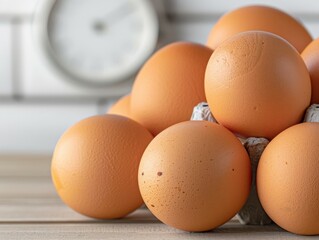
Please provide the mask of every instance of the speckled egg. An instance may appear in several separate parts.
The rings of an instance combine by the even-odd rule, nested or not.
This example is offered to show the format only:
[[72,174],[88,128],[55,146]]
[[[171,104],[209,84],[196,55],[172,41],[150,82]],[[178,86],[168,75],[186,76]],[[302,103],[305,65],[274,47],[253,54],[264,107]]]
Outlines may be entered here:
[[306,66],[299,54],[287,41],[276,35],[267,32],[255,31],[251,31],[238,34],[222,43],[213,53],[207,65],[205,80],[205,90],[207,101],[212,112],[217,121],[224,126],[237,134],[247,137],[263,137],[271,139],[286,128],[298,123],[302,120],[305,110],[309,106],[311,97],[311,86],[310,77]]
[[212,122],[200,121],[189,121],[174,125],[157,135],[144,152],[139,169],[138,178],[140,190],[146,205],[157,218],[166,224],[185,231],[205,231],[213,229],[223,224],[232,218],[243,206],[249,194],[251,179],[250,161],[247,153],[238,139],[229,131],[225,128]]
[[257,174],[257,187],[259,198],[264,209],[274,222],[284,229],[293,233],[305,235],[314,235],[319,234],[319,165],[318,157],[319,155],[319,123],[303,123],[294,126],[281,133],[271,141],[262,154],[258,167]]
[[90,217],[104,219],[119,218],[124,216],[133,211],[142,205],[143,201],[139,192],[137,172],[141,157],[146,147],[153,138],[151,134],[143,127],[136,122],[125,117],[114,115],[103,115],[87,118],[77,123],[66,131],[59,140],[55,149],[52,161],[51,168],[52,179],[57,192],[62,200],[69,206],[78,212]]

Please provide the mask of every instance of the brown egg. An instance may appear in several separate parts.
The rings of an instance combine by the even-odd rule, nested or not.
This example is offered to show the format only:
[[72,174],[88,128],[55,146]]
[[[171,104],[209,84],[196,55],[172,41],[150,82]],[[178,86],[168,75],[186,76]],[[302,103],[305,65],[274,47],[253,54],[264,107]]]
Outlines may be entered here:
[[130,118],[131,118],[130,109],[130,98],[131,98],[130,94],[125,96],[124,96],[117,101],[108,111],[107,113],[110,114],[114,114],[124,116]]
[[124,216],[138,208],[143,202],[138,187],[137,175],[139,163],[142,155],[146,147],[152,139],[152,135],[143,127],[134,121],[122,116],[114,115],[104,115],[102,116],[96,116],[85,119],[79,122],[67,130],[60,139],[55,149],[52,161],[51,170],[53,182],[58,193],[62,200],[69,206],[78,212],[90,217],[104,219],[119,218]]
[[182,42],[178,42],[169,45],[156,52],[145,64],[140,71],[135,81],[131,96],[131,107],[133,118],[147,128],[155,135],[173,124],[184,121],[189,120],[191,116],[193,107],[199,103],[205,101],[204,84],[204,76],[207,63],[212,53],[212,50],[204,46],[198,44]]
[[185,231],[205,231],[213,229],[223,224],[232,218],[243,206],[249,194],[251,179],[250,161],[246,151],[238,139],[227,129],[215,123],[203,121],[187,121],[170,127],[157,135],[144,152],[139,169],[138,178],[140,190],[146,205],[157,218],[166,224]]
[[262,206],[275,223],[286,230],[296,234],[309,235],[319,234],[319,160],[318,162],[319,150],[318,146],[319,140],[319,123],[304,123],[294,126],[286,130],[273,139],[262,154],[258,167],[257,174],[257,187],[258,193]]
[[303,50],[312,40],[311,36],[303,25],[295,19],[286,13],[274,8],[265,6],[247,6],[245,7],[239,8],[228,13],[221,17],[211,31],[208,38],[207,45],[213,49],[215,49],[226,39],[238,33],[246,31],[256,30],[267,31],[279,35],[288,41],[301,53]]
[[312,94],[311,103],[314,103],[318,104],[319,102],[319,51],[319,38],[309,44],[304,50],[301,55],[307,67],[310,74],[312,89]]
[[213,114],[217,121],[232,131],[241,135],[248,137],[263,137],[271,139],[285,129],[300,122],[303,118],[304,112],[310,103],[311,93],[311,86],[309,74],[305,65],[299,54],[288,42],[276,35],[270,33],[257,31],[252,31],[238,34],[227,40],[216,49],[209,60],[206,71],[205,82],[205,90],[207,100]]

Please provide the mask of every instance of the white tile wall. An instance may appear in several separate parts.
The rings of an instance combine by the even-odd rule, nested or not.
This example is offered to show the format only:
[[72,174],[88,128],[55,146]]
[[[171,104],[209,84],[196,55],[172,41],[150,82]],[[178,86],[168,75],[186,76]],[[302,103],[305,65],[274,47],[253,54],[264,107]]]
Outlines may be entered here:
[[[82,118],[92,115],[104,113],[115,99],[109,97],[129,91],[129,85],[121,86],[116,90],[107,91],[83,89],[70,83],[61,85],[57,80],[68,81],[64,76],[56,73],[46,64],[37,57],[37,50],[33,43],[31,32],[31,21],[37,2],[46,0],[0,0],[0,141],[0,152],[13,153],[51,153],[58,138],[66,128]],[[249,4],[265,4],[278,7],[302,20],[314,37],[319,36],[319,0],[300,1],[294,0],[197,0],[161,0],[165,5],[164,11],[167,15],[166,28],[161,30],[160,45],[166,42],[181,40],[192,41],[205,44],[210,29],[221,15],[228,11],[237,7]],[[160,6],[159,0],[151,0]],[[49,83],[44,83],[43,79],[50,79]]]
[[[319,18],[318,16],[318,20],[313,20],[303,21],[304,24],[314,39],[318,38],[319,36]],[[318,11],[319,13],[319,10]],[[319,17],[319,14],[318,15]]]
[[314,14],[318,13],[319,4],[319,0],[308,0],[304,1],[292,0],[226,0],[196,0],[198,1],[190,0],[166,0],[167,7],[167,11],[174,14],[213,14],[222,14],[229,10],[237,8],[244,5],[261,4],[276,7],[284,10],[292,14],[298,14],[296,15],[305,14]]
[[195,42],[205,44],[206,41],[208,37],[208,35],[213,25],[215,24],[216,20],[210,20],[208,21],[189,21],[185,22],[181,21],[175,21],[170,24],[171,30],[174,34],[174,40],[179,41],[181,40]]
[[1,22],[0,23],[0,74],[0,95],[3,96],[8,96],[12,95],[12,84],[11,79],[12,67],[11,69],[12,63],[12,58],[11,51],[12,47],[11,40],[11,29],[10,25],[7,21],[3,21]]
[[32,15],[36,6],[37,2],[43,0],[0,0],[0,15],[3,16],[11,16],[26,17]]
[[70,126],[82,119],[92,115],[98,114],[98,106],[94,103],[54,103],[49,102],[45,103],[0,103],[0,111],[1,115],[0,120],[0,153],[52,153],[55,145],[61,134]]
[[170,17],[171,21],[172,32],[176,33],[175,35],[175,39],[184,39],[201,43],[205,43],[210,30],[219,17],[231,10],[245,5],[258,4],[266,5],[276,7],[288,13],[301,21],[307,28],[314,38],[319,37],[319,1],[317,0],[302,1],[274,0],[229,0],[225,1],[221,0],[201,0],[197,1],[189,0],[165,0],[167,13]]

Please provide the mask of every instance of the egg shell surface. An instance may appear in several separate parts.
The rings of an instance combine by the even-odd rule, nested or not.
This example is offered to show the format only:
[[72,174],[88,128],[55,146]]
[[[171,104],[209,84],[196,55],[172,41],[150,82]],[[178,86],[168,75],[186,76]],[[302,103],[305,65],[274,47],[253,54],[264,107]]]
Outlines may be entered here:
[[309,106],[311,97],[311,83],[309,74],[306,66],[299,54],[287,41],[276,35],[267,32],[255,31],[239,33],[226,41],[217,48],[212,55],[207,65],[205,80],[205,90],[207,101],[212,112],[217,121],[224,126],[234,132],[246,137],[264,137],[268,139],[272,139],[282,131],[291,126],[298,123],[302,120],[305,110]]
[[193,107],[199,103],[206,100],[204,90],[204,76],[207,63],[213,51],[205,46],[193,43],[183,42],[177,42],[168,45],[156,52],[144,65],[140,71],[134,83],[131,96],[131,110],[134,119],[150,130],[154,136],[168,127],[176,123],[189,120],[191,116]]
[[120,115],[126,117],[131,118],[130,109],[130,99],[131,97],[129,93],[128,95],[126,95],[121,98],[110,107],[107,112],[109,114],[113,114]]
[[303,123],[291,127],[284,131],[271,141],[262,154],[257,171],[257,189],[259,198],[264,209],[272,220],[285,230],[293,233],[305,235],[319,235],[319,163],[318,159],[319,153],[319,123]]
[[139,169],[138,177],[140,190],[146,205],[157,218],[166,224],[182,230],[195,232],[211,230],[227,222],[239,211],[244,204],[249,194],[251,181],[251,170],[249,157],[239,140],[227,129],[217,124],[204,121],[189,121],[173,125],[156,136],[144,152]]
[[76,211],[90,217],[102,219],[106,219],[121,218],[141,206],[143,202],[139,191],[137,174],[141,157],[146,147],[153,138],[151,134],[143,127],[136,122],[128,118],[116,115],[103,115],[99,116],[95,116],[82,120],[71,127],[64,133],[58,142],[55,149],[51,165],[51,169],[52,179],[57,192],[62,200],[69,206]]
[[308,44],[312,41],[312,37],[304,26],[294,18],[288,14],[278,9],[272,7],[259,5],[254,5],[250,6],[245,6],[234,10],[227,13],[219,19],[212,29],[208,38],[207,45],[213,49],[215,49],[224,41],[230,37],[238,33],[247,31],[256,30],[271,32],[280,36],[288,41],[301,53]]
[[318,104],[319,102],[319,51],[319,38],[309,44],[304,50],[301,55],[306,65],[310,75],[312,88],[312,92],[311,103],[314,104]]

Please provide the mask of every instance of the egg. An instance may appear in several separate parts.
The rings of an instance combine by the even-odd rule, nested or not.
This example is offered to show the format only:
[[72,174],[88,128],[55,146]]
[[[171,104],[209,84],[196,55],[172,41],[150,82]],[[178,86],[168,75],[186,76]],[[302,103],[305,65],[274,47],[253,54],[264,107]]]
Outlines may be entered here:
[[312,89],[312,94],[311,103],[319,103],[319,55],[318,57],[319,49],[319,38],[309,44],[304,50],[301,55],[303,59],[304,60],[310,74]]
[[119,99],[115,104],[111,106],[109,110],[106,112],[109,114],[114,114],[124,116],[130,118],[131,118],[130,109],[130,98],[131,98],[130,94],[128,94]]
[[142,155],[146,147],[153,138],[151,134],[143,127],[136,122],[125,117],[114,115],[94,116],[83,120],[70,127],[62,136],[58,142],[55,149],[52,161],[51,168],[52,179],[57,192],[62,200],[69,206],[76,211],[87,216],[95,218],[104,219],[120,218],[135,210],[142,205],[143,201],[139,192],[137,175],[139,163]]
[[251,175],[250,161],[247,153],[238,139],[227,129],[215,123],[203,121],[187,121],[172,126],[158,134],[145,150],[139,167],[138,178],[140,190],[145,203],[152,213],[162,222],[178,229],[195,232],[211,230],[227,222],[239,211],[244,204],[250,191]]
[[258,167],[257,174],[257,187],[258,193],[262,206],[275,223],[286,230],[296,234],[309,235],[314,235],[319,234],[319,161],[318,162],[319,150],[318,146],[319,138],[319,123],[303,123],[294,126],[286,130],[273,139],[262,154]]
[[131,98],[131,110],[133,118],[148,129],[155,135],[173,124],[184,121],[189,120],[191,116],[193,107],[199,103],[205,101],[204,84],[204,76],[207,63],[213,51],[205,46],[193,43],[181,42],[176,42],[168,45],[158,51],[147,61],[138,74],[132,89]]
[[298,123],[302,120],[305,110],[309,106],[311,97],[311,84],[309,74],[305,64],[299,54],[287,41],[276,35],[267,32],[257,31],[251,31],[238,34],[222,43],[213,53],[207,65],[205,77],[205,90],[207,101],[212,112],[217,121],[224,126],[234,132],[246,137],[264,137],[269,139],[273,138],[282,131],[291,126]]
[[300,53],[312,41],[312,37],[302,24],[291,16],[275,8],[266,6],[246,6],[234,10],[222,16],[214,26],[209,34],[207,45],[213,49],[215,49],[224,41],[235,34],[246,31],[255,30],[267,31],[278,35],[289,41]]

